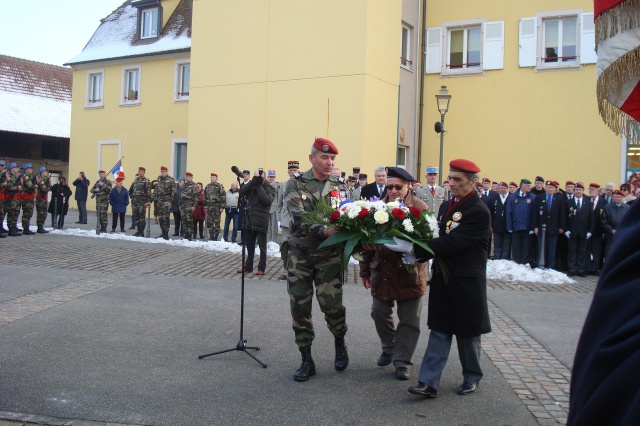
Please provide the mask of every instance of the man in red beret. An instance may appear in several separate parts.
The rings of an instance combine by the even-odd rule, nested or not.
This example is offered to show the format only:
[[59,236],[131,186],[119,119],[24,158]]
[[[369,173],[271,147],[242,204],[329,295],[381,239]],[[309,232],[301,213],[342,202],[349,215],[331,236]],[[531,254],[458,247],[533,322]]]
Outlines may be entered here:
[[96,209],[98,217],[98,222],[100,225],[99,233],[107,233],[108,218],[107,215],[109,206],[108,199],[112,189],[112,184],[106,177],[106,172],[103,170],[99,170],[99,180],[94,185],[92,192],[94,193],[96,200]]
[[589,196],[593,211],[593,235],[588,241],[588,249],[587,274],[598,276],[601,271],[604,246],[604,230],[602,226],[602,214],[607,202],[604,196],[599,196],[600,186],[598,183],[589,183]]
[[220,233],[220,226],[221,214],[225,207],[226,199],[226,191],[221,183],[218,182],[218,175],[212,172],[210,175],[210,183],[205,186],[204,193],[204,199],[206,210],[206,221],[209,234],[209,239],[213,241],[217,241]]
[[586,278],[588,246],[588,241],[593,235],[594,222],[592,205],[589,199],[584,196],[584,185],[579,182],[574,185],[574,196],[571,200],[567,201],[568,212],[567,229],[564,234],[568,241],[567,258],[568,263],[567,267],[569,276],[578,275]]
[[[557,193],[558,183],[554,181],[546,181],[545,194],[541,194],[537,196],[533,204],[532,213],[532,226],[537,237],[537,248],[536,267],[545,267],[551,269],[555,269],[556,265],[556,250],[559,236],[566,230],[566,224],[567,214],[566,201],[562,195]],[[546,229],[543,245],[543,225]]]
[[428,315],[428,325],[431,330],[427,347],[420,369],[418,385],[407,389],[410,393],[429,398],[437,397],[441,376],[449,355],[453,337],[455,334],[462,368],[463,382],[456,392],[461,396],[475,392],[483,375],[480,365],[481,335],[491,331],[486,294],[486,270],[491,230],[491,213],[475,191],[480,169],[475,163],[464,159],[450,161],[449,182],[452,198],[441,206],[438,213],[439,237],[426,243],[433,252],[429,252],[397,238],[396,245],[389,244],[385,246],[395,251],[404,251],[403,261],[413,263],[417,259],[424,261],[434,257],[442,259],[443,263],[448,265],[448,270],[442,271],[435,262],[430,288]]
[[284,195],[284,202],[290,217],[290,236],[287,242],[289,262],[287,273],[288,289],[295,340],[302,357],[300,368],[294,373],[294,381],[305,381],[317,373],[311,351],[311,345],[315,335],[311,316],[314,285],[320,309],[324,314],[329,329],[334,336],[336,353],[334,366],[338,372],[346,369],[348,362],[348,355],[344,337],[347,331],[346,312],[342,302],[343,273],[342,268],[342,249],[335,246],[319,249],[319,244],[339,229],[309,222],[304,213],[314,211],[317,202],[324,202],[336,210],[341,202],[351,198],[349,189],[344,180],[331,174],[339,149],[328,139],[318,138],[314,141],[309,158],[312,168],[303,173],[295,173],[287,183]]
[[175,180],[170,176],[168,174],[168,168],[164,166],[161,166],[161,173],[158,177],[155,186],[155,195],[154,197],[156,204],[158,219],[162,234],[161,237],[166,240],[169,240],[170,220],[170,216],[172,204],[176,193],[177,187]]
[[151,200],[151,184],[148,178],[145,177],[146,169],[141,166],[138,169],[138,173],[130,188],[130,196],[132,200],[132,209],[133,217],[137,227],[137,232],[133,235],[139,237],[144,237],[144,231],[146,227],[146,211],[150,204]]
[[497,186],[497,195],[488,205],[492,215],[492,224],[494,255],[494,259],[498,260],[502,259],[507,260],[511,260],[511,235],[507,229],[507,218],[506,209],[508,194],[508,186],[506,182],[500,182]]
[[186,181],[180,194],[180,206],[182,225],[184,232],[184,238],[190,241],[192,241],[194,230],[193,214],[199,201],[199,192],[197,183],[193,181],[193,174],[190,172],[186,172]]

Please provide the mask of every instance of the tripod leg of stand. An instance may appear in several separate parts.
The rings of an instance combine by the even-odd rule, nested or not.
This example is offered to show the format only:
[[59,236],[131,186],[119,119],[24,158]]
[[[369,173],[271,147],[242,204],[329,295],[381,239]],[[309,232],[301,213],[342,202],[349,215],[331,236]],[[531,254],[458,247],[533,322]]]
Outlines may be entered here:
[[268,365],[259,359],[254,355],[248,351],[249,349],[254,350],[258,350],[261,348],[257,347],[246,346],[246,340],[240,340],[237,344],[235,348],[226,349],[224,350],[206,354],[198,356],[198,359],[203,359],[203,358],[216,355],[233,351],[240,351],[244,352],[252,358],[257,362],[265,369]]

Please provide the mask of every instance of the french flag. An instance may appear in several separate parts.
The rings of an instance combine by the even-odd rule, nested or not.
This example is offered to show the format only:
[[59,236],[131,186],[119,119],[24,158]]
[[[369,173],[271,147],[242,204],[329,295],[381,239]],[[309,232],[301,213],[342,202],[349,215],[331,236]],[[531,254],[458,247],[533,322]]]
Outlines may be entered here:
[[114,179],[118,179],[119,176],[124,176],[124,172],[122,163],[121,161],[123,160],[121,160],[112,168],[111,172],[114,177]]

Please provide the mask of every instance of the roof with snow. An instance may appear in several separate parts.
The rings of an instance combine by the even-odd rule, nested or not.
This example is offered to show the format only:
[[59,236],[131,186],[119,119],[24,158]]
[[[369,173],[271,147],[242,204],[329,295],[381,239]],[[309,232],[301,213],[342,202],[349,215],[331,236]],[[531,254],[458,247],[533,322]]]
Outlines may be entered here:
[[127,0],[122,5],[101,21],[100,25],[81,53],[68,61],[65,65],[78,64],[157,54],[161,54],[189,50],[191,46],[191,31],[193,0],[181,0],[157,38],[149,42],[145,42],[140,40],[136,41],[137,21],[138,8],[134,5],[140,1],[132,0]]
[[0,130],[5,131],[46,136],[70,138],[72,70],[68,68],[8,56],[0,55]]

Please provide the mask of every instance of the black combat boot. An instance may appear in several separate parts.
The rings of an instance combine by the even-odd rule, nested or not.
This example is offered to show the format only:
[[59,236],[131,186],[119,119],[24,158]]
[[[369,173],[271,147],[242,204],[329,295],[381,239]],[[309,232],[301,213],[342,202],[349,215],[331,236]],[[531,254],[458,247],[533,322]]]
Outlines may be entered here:
[[23,235],[35,235],[35,232],[30,231],[28,224],[27,226],[23,226]]
[[334,366],[337,371],[342,371],[346,369],[348,365],[349,360],[346,345],[344,338],[339,338],[335,337],[335,347],[336,351],[335,360]]
[[16,227],[14,227],[10,229],[8,233],[8,236],[22,236],[22,235],[18,230]]
[[162,232],[162,236],[164,240],[169,240],[169,231],[167,230]]
[[44,229],[43,225],[39,225],[37,229],[36,233],[43,234],[45,234],[49,232]]
[[306,381],[312,376],[316,374],[315,364],[312,357],[311,352],[311,345],[305,345],[307,346],[300,347],[299,350],[302,356],[302,362],[300,367],[294,374],[294,380],[299,382]]
[[0,233],[2,233],[6,234],[10,231],[6,229],[2,226],[2,225],[1,223],[0,226]]
[[105,226],[101,226],[100,232],[103,233],[107,233],[107,229],[106,224]]

